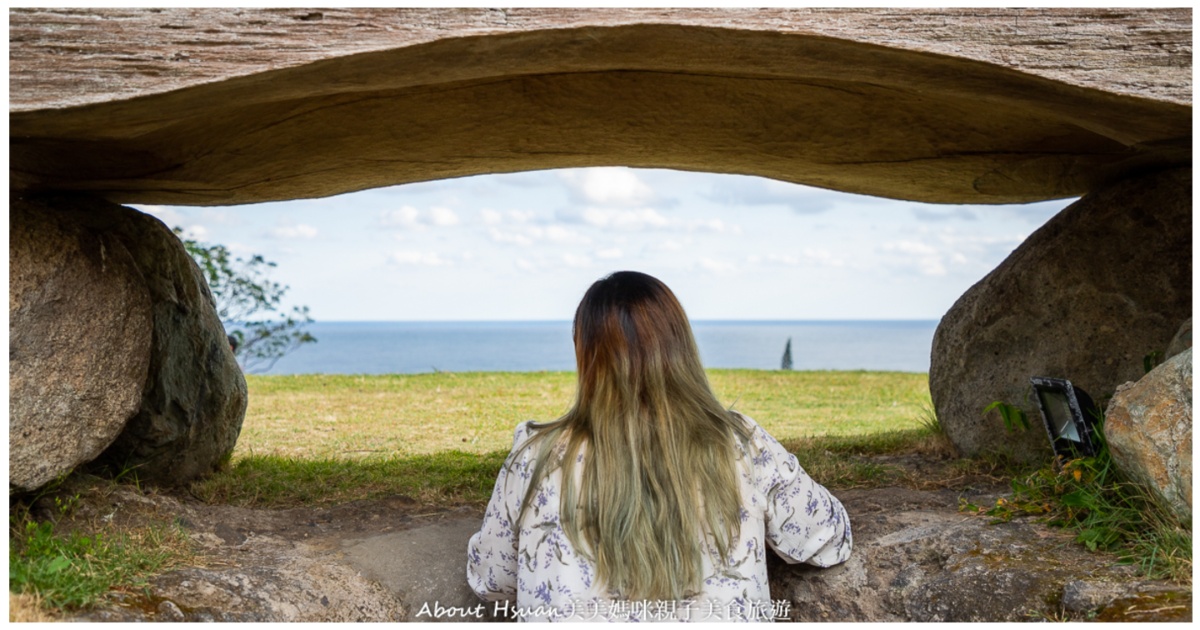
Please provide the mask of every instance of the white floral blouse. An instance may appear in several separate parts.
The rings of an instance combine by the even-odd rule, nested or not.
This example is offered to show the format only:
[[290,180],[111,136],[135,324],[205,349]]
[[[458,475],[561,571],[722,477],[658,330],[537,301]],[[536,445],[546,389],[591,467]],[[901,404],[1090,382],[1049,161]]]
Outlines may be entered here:
[[794,456],[754,421],[744,417],[752,431],[749,450],[739,444],[742,496],[740,539],[726,567],[716,567],[710,558],[705,558],[702,590],[695,598],[679,601],[630,601],[596,583],[594,564],[575,551],[559,524],[561,468],[548,475],[535,495],[536,510],[529,510],[519,527],[514,522],[530,479],[536,449],[524,449],[517,460],[517,449],[531,437],[527,422],[516,428],[512,452],[500,472],[480,530],[469,542],[467,572],[469,584],[480,597],[493,604],[492,614],[529,620],[598,621],[674,621],[767,620],[786,615],[788,603],[770,601],[765,553],[768,546],[790,563],[805,563],[826,567],[846,561],[852,544],[849,520],[841,503],[805,473]]

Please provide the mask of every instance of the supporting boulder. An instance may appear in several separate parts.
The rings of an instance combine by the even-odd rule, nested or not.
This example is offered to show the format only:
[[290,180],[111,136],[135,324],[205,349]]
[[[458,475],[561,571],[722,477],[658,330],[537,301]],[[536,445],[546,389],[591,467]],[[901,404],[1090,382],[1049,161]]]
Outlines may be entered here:
[[[119,471],[133,471],[142,481],[173,486],[212,471],[232,451],[241,427],[247,400],[246,383],[231,351],[203,276],[176,236],[157,218],[95,198],[58,195],[10,200],[14,224],[10,246],[14,292],[10,295],[12,390],[10,444],[14,466],[9,483],[30,490],[92,458]],[[61,455],[67,446],[31,438],[38,433],[59,434],[71,444],[86,443],[68,458]],[[15,462],[61,459],[54,467],[36,467],[39,473],[27,475]],[[70,261],[73,272],[42,272],[66,266],[58,261]],[[54,279],[60,277],[70,280],[56,291]],[[48,248],[65,252],[52,257]]]
[[1113,459],[1119,468],[1133,479],[1157,494],[1183,522],[1190,522],[1192,512],[1192,352],[1189,348],[1153,370],[1135,383],[1127,383],[1118,389],[1106,412],[1105,432]]
[[78,224],[69,213],[14,197],[10,202],[10,403],[10,485],[20,490],[33,490],[99,455],[117,436],[141,404],[149,364],[151,340],[151,298],[133,256],[119,237]]
[[1192,322],[1190,316],[1187,321],[1182,324],[1175,336],[1168,345],[1166,351],[1166,358],[1168,359],[1192,347]]
[[[1050,447],[1028,384],[1031,376],[1068,378],[1103,406],[1119,384],[1140,378],[1146,354],[1164,351],[1180,322],[1190,317],[1192,294],[1191,169],[1178,169],[1136,177],[1092,193],[1064,210],[1033,234],[995,270],[966,292],[943,317],[933,340],[930,374],[931,395],[939,421],[961,455],[973,456],[986,451],[1008,451],[1024,460],[1050,456]],[[1033,421],[1032,430],[1014,434],[1007,432],[998,415],[985,416],[982,410],[995,400],[1021,406]]]

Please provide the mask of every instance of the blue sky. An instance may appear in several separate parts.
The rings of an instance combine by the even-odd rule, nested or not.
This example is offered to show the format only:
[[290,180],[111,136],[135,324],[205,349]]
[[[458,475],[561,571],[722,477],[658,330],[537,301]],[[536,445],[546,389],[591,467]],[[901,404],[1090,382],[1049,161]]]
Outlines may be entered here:
[[938,319],[968,287],[996,266],[1034,230],[1073,200],[1002,206],[921,204],[839,193],[756,177],[617,167],[604,167],[479,176],[390,187],[320,199],[223,207],[134,206],[202,241],[223,244],[239,255],[261,254],[278,264],[271,278],[289,286],[288,302],[308,305],[317,321],[566,320],[591,282],[611,271],[632,268],[659,277],[675,291],[692,319]]

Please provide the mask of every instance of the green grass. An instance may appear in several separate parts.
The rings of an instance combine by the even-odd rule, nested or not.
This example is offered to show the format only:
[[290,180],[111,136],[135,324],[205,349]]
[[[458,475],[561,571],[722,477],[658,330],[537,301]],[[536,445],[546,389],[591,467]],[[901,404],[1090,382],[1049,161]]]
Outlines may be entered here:
[[427,506],[486,502],[508,451],[499,451],[483,454],[450,451],[441,453],[386,458],[340,459],[335,458],[303,459],[270,455],[238,457],[226,470],[192,485],[192,493],[206,502],[258,507],[286,507],[304,505],[326,505],[398,495],[407,496]]
[[77,531],[59,532],[51,521],[38,522],[18,516],[10,518],[10,591],[16,593],[36,593],[43,607],[62,610],[80,609],[93,604],[112,590],[135,591],[145,585],[147,578],[180,560],[179,546],[186,542],[186,535],[166,527],[152,526],[133,531],[100,531],[88,534]]
[[[250,403],[234,458],[271,455],[314,460],[401,457],[457,450],[480,454],[510,449],[514,426],[525,420],[551,420],[563,414],[574,400],[575,374],[568,372],[534,373],[443,373],[408,375],[362,375],[248,376]],[[741,370],[712,370],[709,377],[719,400],[752,417],[780,439],[820,435],[858,435],[920,427],[930,404],[925,374],[874,372],[789,372]]]
[[[263,507],[329,504],[394,495],[408,496],[424,504],[479,503],[488,500],[497,472],[511,446],[513,428],[523,420],[552,420],[568,410],[574,396],[575,374],[567,372],[544,373],[443,373],[408,375],[363,375],[249,376],[250,402],[238,447],[224,471],[192,486],[192,492],[208,501]],[[905,448],[929,439],[927,378],[924,374],[875,372],[788,372],[715,369],[708,374],[721,401],[754,418],[776,437],[791,442],[814,477],[836,479],[843,487],[894,479],[884,468],[837,454]]]
[[[190,486],[191,493],[207,502],[256,507],[318,506],[402,495],[414,499],[418,508],[440,509],[452,504],[482,504],[488,499],[518,422],[555,419],[570,407],[575,387],[574,373],[439,373],[416,375],[346,376],[249,376],[250,403],[236,450],[222,471]],[[922,374],[853,372],[783,372],[716,370],[709,375],[720,400],[751,416],[795,450],[810,473],[841,488],[894,481],[897,471],[859,459],[857,454],[919,447],[929,441],[927,377]],[[38,496],[17,501],[10,510],[10,591],[28,596],[27,608],[62,611],[85,608],[112,591],[137,591],[149,576],[189,557],[187,534],[165,523],[119,528],[106,524],[76,523],[69,517],[81,491],[105,493],[104,481],[72,478]],[[30,505],[52,499],[54,516],[34,520]]]
[[1034,517],[1048,524],[1074,530],[1078,542],[1093,550],[1115,552],[1127,563],[1136,565],[1142,575],[1190,583],[1192,570],[1191,532],[1189,523],[1183,523],[1145,487],[1130,482],[1113,463],[1103,436],[1103,419],[1096,434],[1102,439],[1099,451],[1095,456],[1062,460],[1011,480],[1012,496],[999,498],[994,506],[986,507],[964,504],[962,509],[986,514],[1004,522],[1020,517]]
[[[451,504],[483,504],[489,499],[499,469],[508,453],[508,449],[479,454],[459,451],[396,457],[355,459],[300,459],[271,455],[238,457],[226,470],[192,485],[191,492],[206,502],[231,504],[248,507],[291,507],[303,505],[327,505],[399,495],[405,496],[430,507]],[[791,439],[784,442],[813,478],[832,488],[873,487],[906,481],[903,471],[896,467],[875,463],[860,455],[939,448],[940,439],[926,429],[919,428],[867,436],[833,436]]]

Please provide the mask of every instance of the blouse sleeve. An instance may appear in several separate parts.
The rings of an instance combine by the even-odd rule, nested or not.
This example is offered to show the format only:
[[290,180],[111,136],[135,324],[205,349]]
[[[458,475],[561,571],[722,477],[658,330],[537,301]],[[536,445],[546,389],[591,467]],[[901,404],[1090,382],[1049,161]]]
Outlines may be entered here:
[[754,442],[757,450],[754,460],[758,488],[766,498],[766,533],[768,544],[788,563],[805,563],[825,567],[841,563],[848,559],[851,550],[852,540],[849,519],[842,504],[825,488],[809,477],[799,464],[797,458],[761,427],[755,426]]
[[517,448],[527,438],[527,425],[523,423],[515,430],[513,449],[499,472],[492,495],[486,510],[480,531],[473,535],[468,546],[467,578],[470,586],[478,596],[486,601],[513,600],[517,587],[518,563],[518,525],[516,521],[523,496],[524,480],[528,478],[527,451],[522,453],[521,461],[516,460]]

